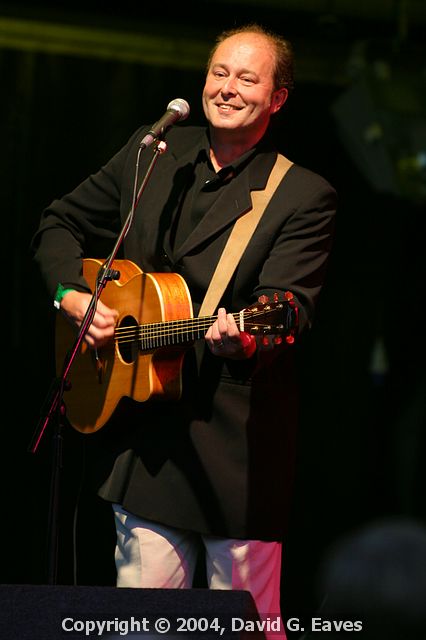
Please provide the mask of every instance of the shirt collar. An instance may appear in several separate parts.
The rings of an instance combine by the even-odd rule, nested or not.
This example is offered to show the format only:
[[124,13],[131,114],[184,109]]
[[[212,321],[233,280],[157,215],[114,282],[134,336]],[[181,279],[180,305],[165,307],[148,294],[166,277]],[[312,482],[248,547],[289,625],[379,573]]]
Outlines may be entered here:
[[[223,167],[216,173],[214,177],[207,182],[206,185],[216,185],[220,182],[222,184],[231,180],[244,168],[257,153],[257,145],[231,163]],[[211,167],[210,152],[210,140],[207,130],[204,139],[202,149],[205,155],[205,159]]]

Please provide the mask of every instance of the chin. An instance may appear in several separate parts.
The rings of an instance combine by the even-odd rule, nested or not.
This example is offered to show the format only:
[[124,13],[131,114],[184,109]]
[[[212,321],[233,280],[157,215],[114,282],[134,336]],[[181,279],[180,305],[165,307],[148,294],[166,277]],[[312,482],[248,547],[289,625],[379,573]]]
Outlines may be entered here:
[[238,121],[237,118],[231,116],[227,117],[219,117],[215,116],[217,117],[211,119],[211,123],[215,128],[220,129],[232,130],[233,129],[240,129],[242,126],[241,122]]

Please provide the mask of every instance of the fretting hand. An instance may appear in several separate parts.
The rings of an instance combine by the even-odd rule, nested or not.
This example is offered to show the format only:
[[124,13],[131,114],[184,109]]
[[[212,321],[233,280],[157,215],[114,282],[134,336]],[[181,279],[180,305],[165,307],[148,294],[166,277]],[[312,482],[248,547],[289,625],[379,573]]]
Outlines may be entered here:
[[254,337],[244,332],[240,332],[232,314],[226,312],[225,308],[219,308],[216,321],[210,327],[205,335],[205,339],[211,351],[214,355],[237,360],[246,359],[252,356],[256,348],[256,342]]

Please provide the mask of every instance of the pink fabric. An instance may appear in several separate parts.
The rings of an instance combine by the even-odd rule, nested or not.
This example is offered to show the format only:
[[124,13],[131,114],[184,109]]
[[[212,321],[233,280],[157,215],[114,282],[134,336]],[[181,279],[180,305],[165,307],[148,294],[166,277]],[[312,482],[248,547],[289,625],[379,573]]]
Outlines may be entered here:
[[[138,518],[114,504],[117,534],[117,543],[115,555],[118,587],[153,588],[191,588],[196,565],[199,545],[199,536],[192,532],[173,528]],[[260,618],[265,622],[264,632],[267,640],[285,640],[286,636],[281,618],[280,604],[281,544],[277,542],[267,542],[251,540],[228,539],[211,536],[201,536],[206,552],[206,571],[209,589],[232,589],[249,591],[252,595]],[[278,624],[281,631],[276,630]]]

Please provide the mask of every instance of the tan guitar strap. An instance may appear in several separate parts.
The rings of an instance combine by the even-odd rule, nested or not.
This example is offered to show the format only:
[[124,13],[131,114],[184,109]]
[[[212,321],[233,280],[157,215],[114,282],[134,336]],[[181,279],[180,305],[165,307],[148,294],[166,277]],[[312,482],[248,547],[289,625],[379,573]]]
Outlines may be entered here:
[[199,312],[199,316],[208,316],[213,314],[250,240],[272,196],[286,173],[293,163],[279,153],[264,190],[251,191],[252,207],[236,221],[217,265]]

